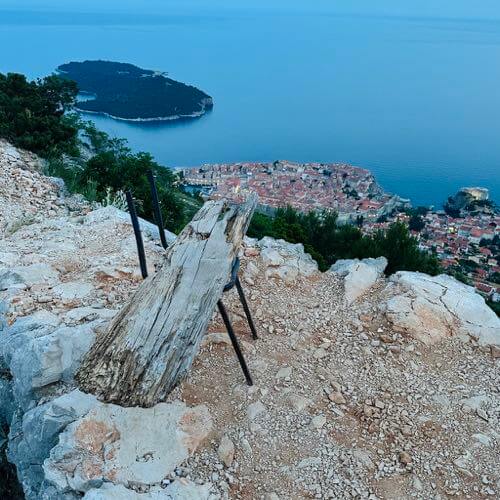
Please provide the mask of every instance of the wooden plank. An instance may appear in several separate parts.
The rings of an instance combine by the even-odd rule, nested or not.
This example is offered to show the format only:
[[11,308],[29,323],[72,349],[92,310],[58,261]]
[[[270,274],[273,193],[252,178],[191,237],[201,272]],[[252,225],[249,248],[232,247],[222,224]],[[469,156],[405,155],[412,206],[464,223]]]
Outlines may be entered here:
[[185,376],[190,368],[217,303],[229,278],[233,260],[236,256],[256,205],[257,197],[253,194],[244,205],[233,205],[223,200],[206,202],[165,254],[165,261],[156,274],[147,278],[114,319],[106,333],[100,336],[85,358],[76,376],[76,380],[83,391],[95,394],[100,400],[117,403],[125,406],[138,406],[149,407],[165,399],[169,393]]

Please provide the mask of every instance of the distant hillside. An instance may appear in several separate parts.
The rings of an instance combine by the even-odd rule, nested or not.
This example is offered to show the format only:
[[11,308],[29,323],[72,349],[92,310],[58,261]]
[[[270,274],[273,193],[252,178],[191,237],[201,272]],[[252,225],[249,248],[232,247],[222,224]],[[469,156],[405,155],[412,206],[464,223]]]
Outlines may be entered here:
[[95,96],[94,99],[78,102],[78,109],[85,112],[102,113],[117,119],[136,121],[144,121],[167,120],[200,116],[213,107],[213,102],[211,97],[199,89],[168,78],[162,73],[137,67],[131,64],[106,61],[67,62],[56,69],[62,77],[75,81],[80,91]]

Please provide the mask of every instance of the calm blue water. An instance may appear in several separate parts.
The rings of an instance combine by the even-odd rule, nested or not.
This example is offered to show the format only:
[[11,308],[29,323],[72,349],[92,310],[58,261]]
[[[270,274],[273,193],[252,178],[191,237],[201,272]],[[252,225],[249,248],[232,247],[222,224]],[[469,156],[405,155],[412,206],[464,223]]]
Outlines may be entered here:
[[207,162],[287,159],[301,161],[347,162],[371,169],[385,189],[413,199],[414,204],[439,204],[462,185],[488,186],[494,198],[500,202],[500,20],[453,19],[444,17],[372,15],[339,15],[334,12],[312,13],[218,9],[200,14],[170,14],[167,8],[152,17],[146,13],[64,14],[6,11],[0,6],[0,72],[17,71],[36,77],[50,73],[57,65],[71,60],[102,59],[130,62],[145,68],[166,70],[172,78],[196,85],[214,97],[214,111],[199,120],[164,124],[130,124],[96,116],[91,117],[102,130],[127,138],[134,149],[150,151],[160,163],[171,166],[192,166]]

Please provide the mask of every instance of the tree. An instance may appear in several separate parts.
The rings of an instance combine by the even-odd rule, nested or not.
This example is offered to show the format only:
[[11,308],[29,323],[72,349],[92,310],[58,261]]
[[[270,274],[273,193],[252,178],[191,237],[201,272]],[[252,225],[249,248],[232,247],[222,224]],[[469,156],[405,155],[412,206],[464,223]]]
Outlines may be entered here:
[[460,216],[460,209],[456,207],[456,205],[454,197],[450,196],[447,201],[443,206],[444,210],[446,214],[453,218],[459,218]]
[[417,231],[419,232],[425,228],[425,223],[422,217],[418,215],[412,215],[409,220],[409,229],[412,230]]
[[24,75],[10,73],[6,75],[0,74],[0,137],[4,138],[16,146],[32,151],[44,157],[50,157],[57,156],[61,153],[78,154],[77,145],[77,133],[78,129],[75,125],[75,117],[64,114],[73,106],[77,93],[76,83],[51,76],[38,80],[29,82]]
[[303,243],[306,251],[317,261],[320,270],[325,271],[338,259],[360,258],[386,256],[389,262],[387,270],[388,274],[401,270],[421,271],[430,274],[436,274],[441,271],[436,256],[424,251],[419,248],[417,239],[411,236],[406,225],[402,223],[396,223],[390,226],[387,231],[379,231],[374,236],[363,235],[359,227],[352,225],[337,225],[337,214],[325,211],[320,213],[312,212],[305,214],[298,212],[290,207],[277,210],[273,218],[260,214],[255,214],[249,229],[249,236],[258,237],[268,236],[284,239],[293,243]]
[[[80,175],[80,185],[87,185],[89,181],[95,182],[97,199],[101,200],[105,198],[110,188],[113,192],[131,190],[136,200],[139,215],[149,220],[153,220],[153,210],[149,183],[147,177],[147,172],[152,169],[157,179],[157,189],[163,217],[166,227],[173,231],[179,231],[188,221],[193,214],[193,210],[188,210],[183,200],[183,195],[174,185],[174,175],[170,170],[157,164],[149,154],[143,153],[132,154],[122,143],[117,143],[112,147],[104,148],[86,163]],[[193,203],[196,208],[200,205],[193,198]]]

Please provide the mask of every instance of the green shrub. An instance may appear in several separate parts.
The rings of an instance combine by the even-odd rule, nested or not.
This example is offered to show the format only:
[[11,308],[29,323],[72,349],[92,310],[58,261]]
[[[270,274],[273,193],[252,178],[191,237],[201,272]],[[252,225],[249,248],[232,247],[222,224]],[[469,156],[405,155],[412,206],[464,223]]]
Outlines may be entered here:
[[441,270],[436,256],[423,251],[419,249],[417,239],[411,236],[406,225],[402,223],[393,223],[387,231],[379,231],[371,236],[363,235],[359,227],[351,225],[337,225],[337,214],[329,212],[318,213],[314,212],[303,214],[290,207],[278,209],[273,218],[260,214],[255,214],[251,222],[248,232],[249,236],[259,238],[266,236],[283,239],[293,243],[303,243],[306,251],[317,261],[320,269],[325,272],[337,259],[361,258],[385,256],[388,260],[387,274],[391,274],[399,270],[418,271],[433,275],[438,274]]

